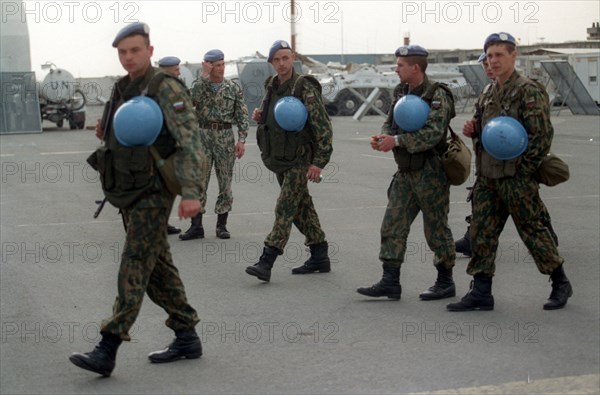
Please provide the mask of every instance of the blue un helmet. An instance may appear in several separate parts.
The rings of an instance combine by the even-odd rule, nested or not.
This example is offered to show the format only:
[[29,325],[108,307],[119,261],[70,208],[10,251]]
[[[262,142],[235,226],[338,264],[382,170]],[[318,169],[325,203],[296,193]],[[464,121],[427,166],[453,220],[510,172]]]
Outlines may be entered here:
[[274,107],[274,116],[277,123],[283,130],[290,132],[300,132],[304,127],[308,118],[308,111],[302,102],[294,96],[285,96],[278,100]]
[[398,100],[395,106],[393,116],[396,123],[401,129],[407,132],[414,132],[422,128],[427,121],[430,109],[429,105],[419,97],[415,95],[407,95]]
[[511,160],[521,155],[527,149],[528,143],[528,135],[524,127],[514,118],[506,116],[500,116],[490,120],[483,129],[482,134],[482,141],[485,151],[498,160]]
[[153,100],[145,96],[136,96],[129,100],[119,107],[114,116],[113,124],[115,136],[120,144],[127,147],[144,146],[148,146],[152,145],[160,133],[163,125],[163,114],[158,104]]

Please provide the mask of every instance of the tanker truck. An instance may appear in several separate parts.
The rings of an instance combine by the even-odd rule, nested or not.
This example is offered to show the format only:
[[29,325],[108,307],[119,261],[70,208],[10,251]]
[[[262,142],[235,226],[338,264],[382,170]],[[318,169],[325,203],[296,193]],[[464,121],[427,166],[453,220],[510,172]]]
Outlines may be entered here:
[[74,77],[69,71],[58,68],[53,64],[48,63],[42,66],[43,69],[49,69],[49,73],[45,77],[39,88],[40,113],[42,121],[47,120],[56,124],[59,128],[63,127],[65,121],[67,120],[70,130],[85,128],[85,109],[86,99],[84,93],[79,89]]

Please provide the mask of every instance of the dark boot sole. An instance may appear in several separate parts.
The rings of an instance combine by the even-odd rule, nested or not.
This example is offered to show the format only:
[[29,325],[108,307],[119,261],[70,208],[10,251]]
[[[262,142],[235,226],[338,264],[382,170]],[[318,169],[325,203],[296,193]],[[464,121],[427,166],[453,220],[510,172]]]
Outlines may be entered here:
[[401,295],[399,294],[387,294],[375,295],[362,292],[358,290],[356,292],[362,295],[372,297],[386,297],[393,300],[399,300],[401,299]]
[[231,237],[228,233],[227,235],[219,234],[218,233],[216,234],[217,238],[222,239],[230,239]]
[[454,312],[474,311],[479,311],[477,310],[486,311],[490,311],[494,309],[494,306],[476,306],[477,307],[456,308],[458,307],[450,308],[452,307],[447,307],[447,311]]
[[456,292],[454,291],[447,294],[423,294],[419,295],[420,299],[424,301],[439,300],[451,297],[455,297],[456,296]]
[[187,234],[184,234],[179,236],[179,240],[184,241],[199,239],[203,239],[205,237],[204,234],[201,235],[187,236]]
[[321,273],[327,273],[331,272],[331,268],[325,268],[307,269],[303,269],[297,268],[299,269],[292,269],[292,274],[302,274]]
[[73,364],[85,370],[87,370],[101,375],[105,377],[110,377],[112,370],[109,371],[105,370],[98,369],[93,366],[88,364],[86,360],[76,355],[72,355],[68,358]]
[[160,364],[161,363],[168,363],[177,361],[183,359],[197,359],[201,357],[202,356],[202,352],[198,353],[195,353],[186,355],[182,355],[175,358],[167,359],[154,359],[150,356],[148,357],[151,362],[154,363]]
[[261,280],[266,282],[270,282],[270,275],[269,277],[265,277],[262,273],[257,271],[254,267],[250,266],[252,267],[247,267],[245,271],[248,274],[256,277]]

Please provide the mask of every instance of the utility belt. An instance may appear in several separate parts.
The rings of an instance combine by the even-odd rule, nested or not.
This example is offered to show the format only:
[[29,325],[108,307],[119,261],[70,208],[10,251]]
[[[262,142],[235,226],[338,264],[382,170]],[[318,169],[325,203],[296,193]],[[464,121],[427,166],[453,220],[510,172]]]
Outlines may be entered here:
[[232,124],[230,123],[210,122],[206,122],[208,123],[200,123],[199,127],[202,129],[215,130],[227,130],[232,128]]

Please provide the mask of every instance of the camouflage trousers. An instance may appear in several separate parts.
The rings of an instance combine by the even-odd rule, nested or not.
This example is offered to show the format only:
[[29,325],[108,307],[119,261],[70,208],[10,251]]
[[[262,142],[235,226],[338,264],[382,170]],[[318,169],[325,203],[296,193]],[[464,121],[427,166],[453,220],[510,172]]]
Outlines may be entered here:
[[282,173],[277,173],[276,176],[281,189],[275,208],[275,221],[272,230],[265,240],[265,245],[277,248],[282,253],[289,239],[293,223],[305,237],[305,245],[311,245],[320,243],[325,241],[325,234],[321,228],[318,215],[316,211],[311,197],[309,193],[307,176],[308,164],[296,166]]
[[562,264],[563,260],[559,255],[549,230],[542,222],[542,218],[549,215],[539,195],[539,184],[531,177],[515,177],[500,179],[491,179],[479,176],[475,185],[473,197],[472,214],[470,235],[473,255],[467,267],[467,273],[473,275],[480,273],[493,277],[495,271],[495,262],[498,246],[499,237],[510,215],[520,236],[532,256],[540,273],[549,274],[556,268]]
[[454,267],[456,254],[452,234],[448,224],[449,200],[449,185],[440,161],[436,158],[430,158],[425,164],[423,169],[409,172],[396,172],[387,191],[388,202],[381,228],[381,242],[379,258],[383,263],[398,267],[404,262],[410,228],[417,215],[422,212],[425,238],[429,248],[435,253],[434,264],[450,268]]
[[200,129],[200,138],[201,144],[207,157],[208,168],[207,169],[209,175],[206,180],[202,194],[200,198],[202,209],[202,214],[206,212],[207,193],[210,175],[214,166],[219,188],[219,194],[215,206],[215,214],[222,214],[231,211],[233,202],[232,187],[231,189],[235,159],[235,139],[233,129],[222,130],[204,129]]
[[126,239],[122,254],[118,277],[118,295],[113,306],[113,316],[102,322],[101,333],[111,333],[125,340],[130,341],[129,332],[138,315],[146,292],[151,300],[166,311],[168,315],[165,325],[174,330],[185,330],[192,329],[199,321],[196,311],[188,303],[184,287],[177,269],[173,263],[167,237],[166,229],[170,208],[158,207],[139,207],[142,202],[131,208],[122,210],[123,219],[126,227]]

